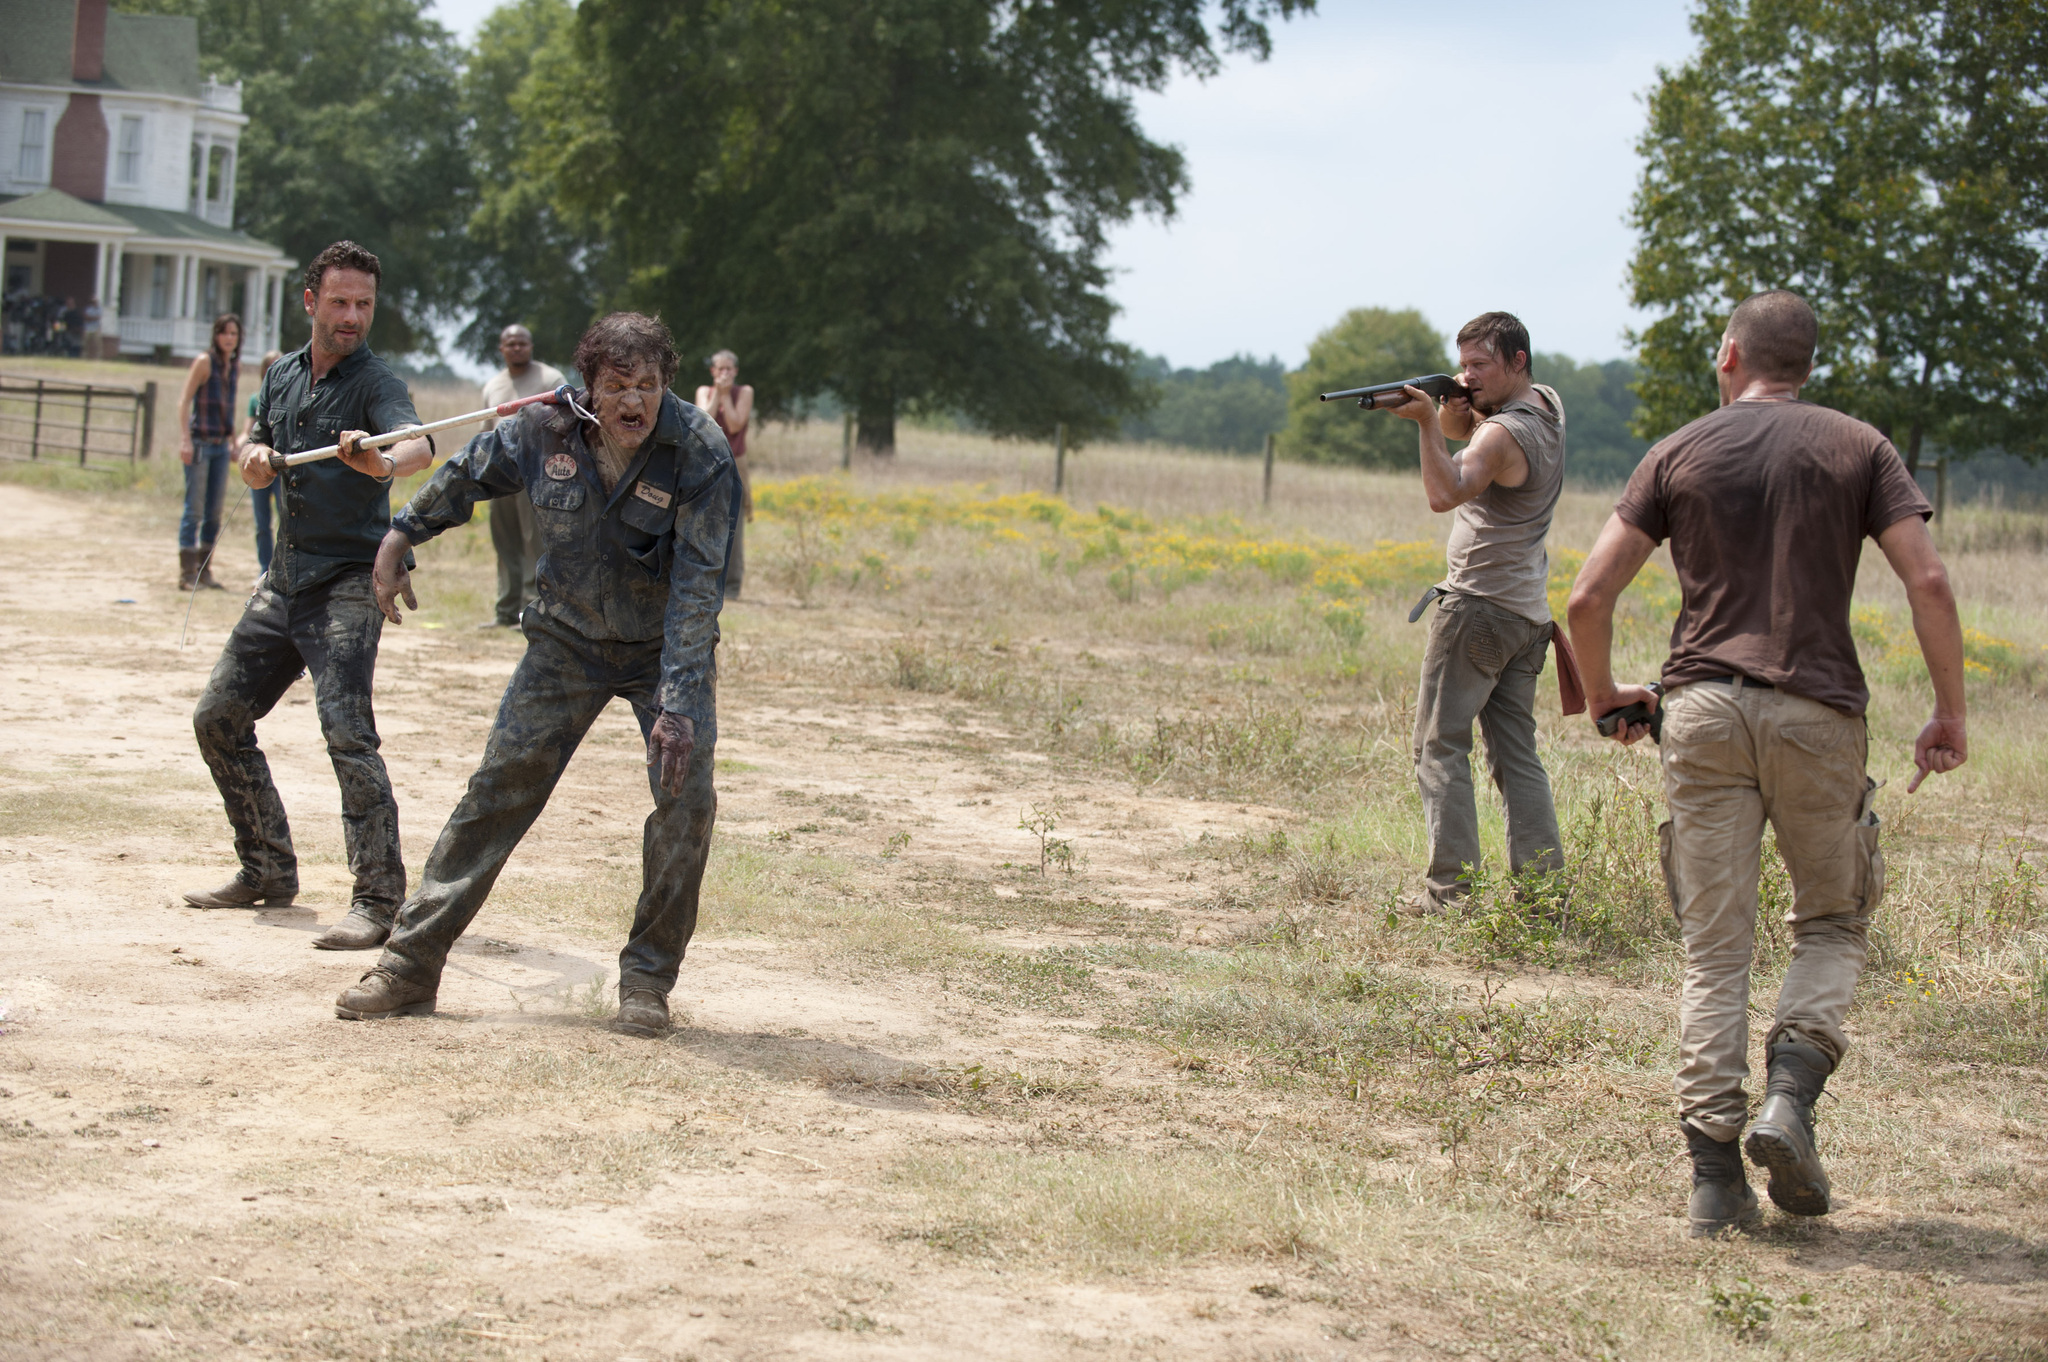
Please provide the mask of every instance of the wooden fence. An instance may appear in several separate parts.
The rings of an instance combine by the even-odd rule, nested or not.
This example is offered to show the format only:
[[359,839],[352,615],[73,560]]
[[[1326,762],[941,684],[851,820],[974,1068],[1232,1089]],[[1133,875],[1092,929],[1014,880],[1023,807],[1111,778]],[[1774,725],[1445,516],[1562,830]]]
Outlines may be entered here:
[[83,468],[148,458],[153,438],[157,383],[148,381],[141,389],[0,374],[0,458],[18,461],[74,463]]

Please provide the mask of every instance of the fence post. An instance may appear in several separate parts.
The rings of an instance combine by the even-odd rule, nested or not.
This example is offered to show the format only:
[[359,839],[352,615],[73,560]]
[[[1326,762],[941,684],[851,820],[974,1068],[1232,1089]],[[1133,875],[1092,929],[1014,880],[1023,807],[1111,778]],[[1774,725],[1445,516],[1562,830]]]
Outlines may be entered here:
[[39,448],[44,392],[44,380],[36,379],[34,414],[31,441],[31,460],[39,458]]
[[145,384],[143,394],[141,452],[143,458],[152,457],[154,430],[154,418],[157,399],[157,381],[151,380]]
[[1275,437],[1271,432],[1265,436],[1264,446],[1263,489],[1262,504],[1270,506],[1273,478],[1275,451]]
[[1063,422],[1056,425],[1055,495],[1062,495],[1064,488],[1064,472],[1067,450],[1066,427]]
[[79,451],[79,462],[81,467],[86,466],[89,440],[93,389],[88,383],[84,388],[82,403]]
[[848,409],[843,415],[842,454],[840,466],[842,470],[850,470],[855,427],[855,413]]

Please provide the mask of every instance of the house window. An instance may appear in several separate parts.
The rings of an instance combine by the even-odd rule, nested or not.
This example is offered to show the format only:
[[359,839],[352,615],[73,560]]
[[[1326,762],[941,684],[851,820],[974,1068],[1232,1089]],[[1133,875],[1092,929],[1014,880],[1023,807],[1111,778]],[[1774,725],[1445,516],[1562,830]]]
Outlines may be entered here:
[[39,109],[30,109],[23,112],[22,133],[19,149],[16,178],[25,181],[39,183],[45,179],[46,111]]
[[218,203],[228,196],[228,148],[216,145],[206,149],[206,202]]
[[116,177],[118,184],[135,185],[139,183],[141,172],[143,133],[143,120],[140,116],[125,116],[120,117],[116,157]]

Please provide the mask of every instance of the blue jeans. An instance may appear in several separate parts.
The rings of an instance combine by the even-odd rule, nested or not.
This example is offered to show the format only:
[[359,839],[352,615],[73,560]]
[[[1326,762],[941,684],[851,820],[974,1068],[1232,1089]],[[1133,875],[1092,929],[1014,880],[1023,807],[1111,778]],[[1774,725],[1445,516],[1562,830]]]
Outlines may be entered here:
[[273,497],[277,489],[277,483],[262,488],[252,490],[251,499],[254,522],[255,546],[260,572],[268,573],[273,552],[272,513]]
[[194,440],[194,460],[185,467],[185,504],[179,532],[179,548],[196,549],[213,545],[219,533],[230,462],[228,444]]

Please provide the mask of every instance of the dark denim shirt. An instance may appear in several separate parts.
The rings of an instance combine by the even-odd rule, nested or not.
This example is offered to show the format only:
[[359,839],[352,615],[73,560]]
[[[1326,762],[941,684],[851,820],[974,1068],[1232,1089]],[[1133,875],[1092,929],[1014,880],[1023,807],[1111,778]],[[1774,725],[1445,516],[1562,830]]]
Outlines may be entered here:
[[520,493],[530,497],[544,544],[537,568],[538,598],[530,608],[594,641],[662,641],[661,707],[705,726],[715,715],[715,660],[725,561],[738,501],[738,480],[726,439],[706,413],[666,392],[657,425],[607,497],[581,423],[568,409],[538,404],[476,437],[428,480],[391,523],[416,545],[468,521],[477,502]]
[[[269,580],[272,588],[288,595],[325,582],[351,566],[371,564],[391,521],[389,486],[331,458],[283,471],[274,483],[280,517]],[[310,345],[279,359],[265,375],[249,438],[287,455],[334,444],[345,429],[377,434],[420,423],[406,386],[365,344],[337,364],[318,385],[312,382]]]

